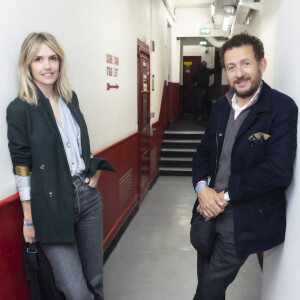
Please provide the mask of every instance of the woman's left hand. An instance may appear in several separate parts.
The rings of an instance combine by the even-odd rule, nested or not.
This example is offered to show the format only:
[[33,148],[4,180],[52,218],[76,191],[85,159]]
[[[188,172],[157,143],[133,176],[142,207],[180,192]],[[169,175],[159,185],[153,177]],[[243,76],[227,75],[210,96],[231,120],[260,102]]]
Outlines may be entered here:
[[101,170],[97,170],[94,176],[90,178],[87,177],[85,180],[85,183],[89,184],[89,186],[95,188],[97,185],[99,178],[101,174]]

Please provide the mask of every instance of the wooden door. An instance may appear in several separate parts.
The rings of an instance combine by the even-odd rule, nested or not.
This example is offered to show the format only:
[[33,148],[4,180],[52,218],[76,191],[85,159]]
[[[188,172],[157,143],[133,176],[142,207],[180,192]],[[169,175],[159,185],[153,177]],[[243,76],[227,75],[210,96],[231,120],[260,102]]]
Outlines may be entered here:
[[149,47],[141,41],[138,41],[138,68],[137,72],[138,76],[138,121],[139,143],[139,182],[140,198],[142,199],[147,191],[149,186],[150,166],[150,56]]

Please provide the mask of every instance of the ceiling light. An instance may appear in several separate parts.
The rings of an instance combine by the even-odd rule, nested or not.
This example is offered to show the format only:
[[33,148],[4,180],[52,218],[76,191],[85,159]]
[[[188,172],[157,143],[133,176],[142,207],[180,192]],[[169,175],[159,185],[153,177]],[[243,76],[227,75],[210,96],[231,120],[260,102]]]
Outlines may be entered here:
[[199,44],[200,45],[204,46],[207,45],[207,41],[205,40],[201,40]]
[[215,8],[214,4],[211,4],[211,15],[214,16],[215,12]]
[[227,14],[233,14],[235,11],[235,7],[233,6],[224,6],[224,12]]
[[224,16],[222,29],[225,31],[227,31],[229,27],[230,17],[231,16]]

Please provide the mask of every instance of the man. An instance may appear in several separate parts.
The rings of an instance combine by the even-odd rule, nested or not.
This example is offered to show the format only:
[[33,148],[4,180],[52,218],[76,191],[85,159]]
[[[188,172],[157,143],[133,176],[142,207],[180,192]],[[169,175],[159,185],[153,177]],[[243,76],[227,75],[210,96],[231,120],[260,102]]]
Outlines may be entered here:
[[195,88],[196,104],[196,113],[201,120],[201,115],[203,112],[203,105],[206,101],[208,95],[209,83],[209,79],[211,74],[215,73],[215,69],[211,69],[207,68],[207,63],[206,61],[202,61],[202,63],[197,66],[197,69],[192,78],[193,84]]
[[219,99],[214,106],[201,143],[198,147],[193,162],[193,183],[198,198],[194,206],[192,219],[191,240],[198,253],[198,285],[194,300],[224,300],[226,288],[234,279],[249,254],[267,250],[283,242],[285,235],[286,218],[285,214],[286,208],[285,189],[291,184],[296,147],[297,122],[298,110],[293,100],[287,96],[269,87],[261,78],[266,68],[266,61],[262,42],[253,36],[243,33],[233,37],[224,44],[221,50],[221,61],[226,71],[231,91]]

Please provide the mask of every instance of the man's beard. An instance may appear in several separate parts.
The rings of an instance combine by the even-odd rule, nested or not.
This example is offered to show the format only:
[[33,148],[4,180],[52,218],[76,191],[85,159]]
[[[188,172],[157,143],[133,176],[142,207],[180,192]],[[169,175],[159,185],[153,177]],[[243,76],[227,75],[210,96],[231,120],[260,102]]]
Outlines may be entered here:
[[248,90],[241,92],[237,91],[237,90],[234,85],[240,81],[247,80],[249,80],[249,77],[245,76],[241,77],[234,81],[233,85],[231,87],[237,96],[241,98],[248,98],[254,95],[255,93],[258,89],[261,83],[262,78],[262,74],[260,70],[258,68],[258,73],[257,75],[251,83],[250,87]]

